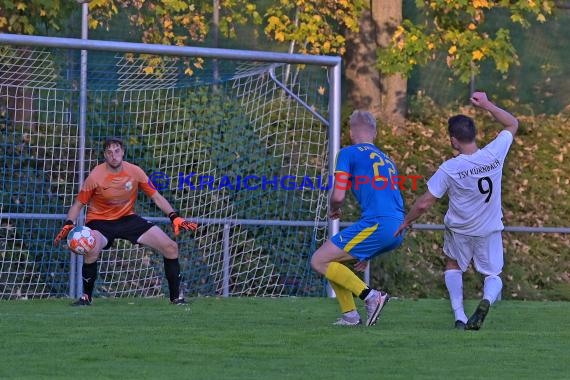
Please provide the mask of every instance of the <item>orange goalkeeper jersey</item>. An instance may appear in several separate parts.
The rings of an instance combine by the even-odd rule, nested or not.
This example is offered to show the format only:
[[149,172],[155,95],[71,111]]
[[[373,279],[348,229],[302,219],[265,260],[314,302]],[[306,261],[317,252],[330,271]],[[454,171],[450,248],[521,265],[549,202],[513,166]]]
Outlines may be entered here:
[[108,170],[106,163],[100,164],[93,169],[85,181],[83,186],[77,197],[78,201],[88,206],[86,218],[86,222],[93,220],[115,220],[127,215],[134,214],[134,206],[137,196],[139,186],[147,196],[151,197],[156,193],[155,189],[148,184],[148,177],[141,168],[136,165],[122,161],[122,172],[114,173]]

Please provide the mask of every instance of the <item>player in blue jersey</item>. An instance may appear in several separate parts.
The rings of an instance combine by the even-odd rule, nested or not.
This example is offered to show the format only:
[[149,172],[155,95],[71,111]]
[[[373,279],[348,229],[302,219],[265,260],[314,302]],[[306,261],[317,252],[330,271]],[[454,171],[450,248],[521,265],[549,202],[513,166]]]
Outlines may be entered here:
[[395,232],[404,219],[404,205],[397,181],[392,180],[398,176],[398,171],[393,161],[374,144],[376,133],[376,122],[371,113],[363,111],[354,111],[350,118],[350,137],[353,145],[342,149],[337,155],[334,186],[330,200],[329,217],[333,219],[339,219],[347,190],[351,190],[359,203],[361,210],[361,217],[359,221],[327,240],[313,255],[311,261],[312,268],[327,277],[336,295],[343,316],[334,324],[351,326],[362,324],[354,299],[355,295],[365,302],[367,314],[366,326],[374,325],[390,296],[385,292],[369,288],[352,270],[344,264],[356,261],[355,269],[361,271],[365,269],[369,260],[376,256],[399,247],[403,240],[402,236],[394,236]]

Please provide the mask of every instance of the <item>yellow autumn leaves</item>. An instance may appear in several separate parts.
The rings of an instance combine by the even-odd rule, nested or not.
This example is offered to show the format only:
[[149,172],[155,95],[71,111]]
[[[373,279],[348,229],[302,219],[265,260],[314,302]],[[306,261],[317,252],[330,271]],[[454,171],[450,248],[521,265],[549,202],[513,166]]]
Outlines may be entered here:
[[472,4],[474,8],[491,8],[492,5],[486,0],[473,0]]
[[367,2],[363,0],[281,0],[267,9],[267,23],[264,29],[265,34],[276,41],[288,43],[300,53],[313,54],[344,54],[346,41],[343,30],[357,31],[358,25],[358,19]]
[[[518,64],[518,58],[509,33],[509,25],[513,22],[528,27],[532,18],[542,22],[551,11],[553,0],[523,0],[514,2],[506,0],[495,1],[487,0],[430,0],[415,2],[425,13],[425,22],[417,23],[405,19],[392,36],[389,48],[379,51],[378,66],[381,71],[386,74],[400,73],[406,76],[411,73],[415,65],[420,65],[443,58],[455,76],[463,82],[468,82],[472,76],[479,72],[481,61],[491,60],[499,72],[506,72],[512,64]],[[486,23],[485,15],[492,9],[502,9],[507,12],[501,14],[505,22],[499,21],[496,16],[491,29],[486,28],[482,32],[480,27]]]
[[[471,52],[471,56],[473,60],[474,61],[478,61],[484,58],[485,56],[483,49],[476,49]],[[455,55],[458,51],[457,47],[456,45],[452,45],[448,50],[448,54],[450,57]]]

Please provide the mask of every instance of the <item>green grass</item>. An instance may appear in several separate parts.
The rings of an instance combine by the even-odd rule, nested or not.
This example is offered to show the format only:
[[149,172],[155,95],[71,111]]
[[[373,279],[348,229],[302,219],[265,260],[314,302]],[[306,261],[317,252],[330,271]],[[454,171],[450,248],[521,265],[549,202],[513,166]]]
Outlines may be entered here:
[[[97,299],[92,307],[76,308],[68,306],[69,300],[5,301],[1,302],[0,379],[40,378],[187,379],[410,379],[414,378],[509,379],[566,379],[570,370],[567,360],[570,336],[567,326],[570,302],[540,302],[502,301],[493,307],[481,331],[456,331],[452,327],[453,320],[447,300],[392,300],[387,306],[377,325],[372,327],[337,327],[330,324],[337,316],[336,300],[321,298],[198,298],[188,306],[172,306],[159,299]],[[472,312],[477,301],[466,301],[467,312]]]

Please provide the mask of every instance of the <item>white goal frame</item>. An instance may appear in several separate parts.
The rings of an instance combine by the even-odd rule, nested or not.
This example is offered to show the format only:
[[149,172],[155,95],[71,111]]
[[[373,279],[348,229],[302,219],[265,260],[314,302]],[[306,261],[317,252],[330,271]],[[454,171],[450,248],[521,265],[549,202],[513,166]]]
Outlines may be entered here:
[[[87,72],[87,55],[89,51],[99,51],[150,54],[186,57],[217,58],[221,59],[257,62],[314,65],[326,67],[329,87],[328,118],[324,118],[283,85],[276,83],[288,94],[328,127],[328,153],[329,161],[327,165],[329,173],[334,173],[334,158],[340,148],[341,108],[341,58],[337,56],[316,56],[270,52],[211,48],[187,47],[151,44],[65,38],[4,34],[0,33],[0,45],[71,49],[81,51],[79,118],[79,137],[84,141],[86,132]],[[210,223],[223,224],[225,228],[237,224],[256,224],[276,226],[292,223],[296,226],[313,226],[316,222],[267,220],[263,221],[243,220],[214,220],[195,218],[198,223]],[[69,297],[78,297],[82,292],[81,270],[82,264],[82,257],[73,254],[70,262]],[[67,216],[63,214],[39,214],[5,213],[0,212],[0,218],[62,220]],[[328,225],[327,234],[331,236],[339,231],[339,220],[332,220],[319,223]],[[78,175],[81,180],[80,186],[87,173],[83,161],[80,150]],[[150,218],[163,222],[168,222],[167,218]],[[226,281],[222,295],[228,296]],[[228,252],[224,252],[224,259],[229,261]]]

